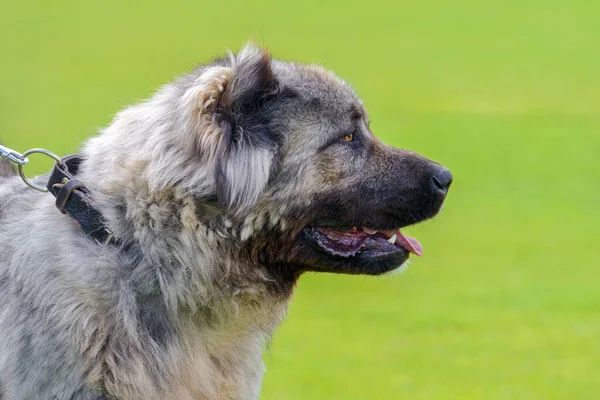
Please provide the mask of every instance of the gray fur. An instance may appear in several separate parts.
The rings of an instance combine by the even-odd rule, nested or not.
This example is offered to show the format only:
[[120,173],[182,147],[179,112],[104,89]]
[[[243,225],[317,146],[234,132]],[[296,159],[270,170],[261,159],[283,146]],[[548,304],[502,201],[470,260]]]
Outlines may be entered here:
[[14,167],[11,162],[7,159],[0,159],[0,179],[2,179],[5,177],[9,177],[13,175],[15,175],[16,172]]
[[[269,54],[250,44],[237,55],[205,66],[160,89],[151,99],[121,111],[110,125],[84,145],[82,170],[78,178],[88,187],[109,228],[123,243],[118,247],[97,244],[81,233],[70,219],[56,211],[52,197],[30,190],[14,177],[0,185],[0,396],[1,400],[96,399],[101,396],[123,400],[194,399],[257,399],[263,370],[262,349],[284,314],[296,279],[307,267],[303,258],[294,256],[299,232],[325,205],[323,199],[335,198],[340,191],[351,194],[371,154],[378,157],[379,172],[389,174],[393,151],[369,134],[364,108],[350,87],[322,68],[270,60]],[[365,153],[353,152],[335,144],[323,151],[326,145],[357,126],[365,132]]]

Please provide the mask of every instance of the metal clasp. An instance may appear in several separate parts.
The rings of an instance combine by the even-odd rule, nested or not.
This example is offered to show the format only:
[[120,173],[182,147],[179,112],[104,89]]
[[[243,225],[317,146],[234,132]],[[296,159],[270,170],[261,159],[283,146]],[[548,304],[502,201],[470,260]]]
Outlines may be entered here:
[[20,166],[25,165],[30,161],[24,156],[18,152],[14,150],[4,146],[0,145],[0,156],[1,158],[5,158],[15,163]]

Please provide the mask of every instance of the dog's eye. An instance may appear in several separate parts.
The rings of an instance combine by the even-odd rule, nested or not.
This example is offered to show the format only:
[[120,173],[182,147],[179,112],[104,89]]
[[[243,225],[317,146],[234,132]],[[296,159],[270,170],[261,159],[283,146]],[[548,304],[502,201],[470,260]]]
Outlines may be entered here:
[[354,134],[350,133],[351,134],[347,134],[344,136],[344,140],[347,142],[353,142],[354,140]]

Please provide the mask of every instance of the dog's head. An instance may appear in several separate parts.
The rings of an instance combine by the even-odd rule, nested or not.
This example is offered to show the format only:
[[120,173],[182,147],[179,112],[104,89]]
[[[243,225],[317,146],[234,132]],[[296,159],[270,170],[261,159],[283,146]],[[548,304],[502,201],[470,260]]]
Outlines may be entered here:
[[[350,86],[322,68],[272,60],[267,51],[249,44],[239,53],[202,67],[161,90],[150,101],[123,111],[104,134],[94,140],[89,148],[106,150],[96,164],[91,153],[88,169],[97,174],[123,177],[124,173],[102,172],[104,159],[112,158],[115,165],[126,164],[133,151],[145,155],[140,167],[150,188],[178,187],[194,198],[197,214],[234,241],[232,247],[242,249],[247,257],[272,270],[295,275],[306,270],[350,273],[379,274],[401,266],[411,253],[419,255],[422,250],[418,241],[402,234],[398,229],[432,217],[439,211],[452,180],[452,174],[440,165],[412,152],[387,146],[377,139],[370,130],[367,112]],[[115,140],[130,152],[119,160],[114,154]],[[121,191],[123,186],[113,184],[109,189],[114,193]],[[134,212],[124,211],[125,218]]]
[[218,201],[238,223],[237,228],[241,240],[265,248],[268,263],[293,265],[299,270],[309,270],[373,274],[383,273],[401,265],[411,253],[421,255],[422,249],[418,241],[402,234],[399,229],[432,217],[439,211],[452,181],[452,175],[447,169],[415,153],[390,147],[378,140],[369,129],[369,118],[360,100],[349,86],[323,68],[273,61],[266,51],[251,45],[244,48],[239,54],[200,71],[193,81],[189,80],[181,105],[197,126],[195,152],[202,154],[209,152],[214,163],[214,188]]

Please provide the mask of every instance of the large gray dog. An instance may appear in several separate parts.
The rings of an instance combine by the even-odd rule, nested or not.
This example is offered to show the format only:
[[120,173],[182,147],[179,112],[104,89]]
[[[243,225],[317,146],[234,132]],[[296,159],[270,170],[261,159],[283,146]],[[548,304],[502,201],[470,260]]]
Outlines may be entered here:
[[372,135],[366,111],[350,86],[322,68],[272,60],[267,52],[249,44],[237,55],[215,61],[163,87],[151,99],[121,111],[110,126],[84,144],[78,180],[86,185],[95,206],[117,241],[102,244],[85,234],[72,219],[56,210],[52,196],[31,190],[6,166],[0,167],[5,177],[0,179],[0,400],[89,399],[154,400],[173,399],[257,399],[264,366],[260,355],[267,339],[283,317],[295,283],[304,271],[315,271],[378,275],[401,267],[410,253],[421,254],[420,242],[403,234],[397,229],[434,216],[441,207],[453,176],[447,169],[415,153],[386,146]]

